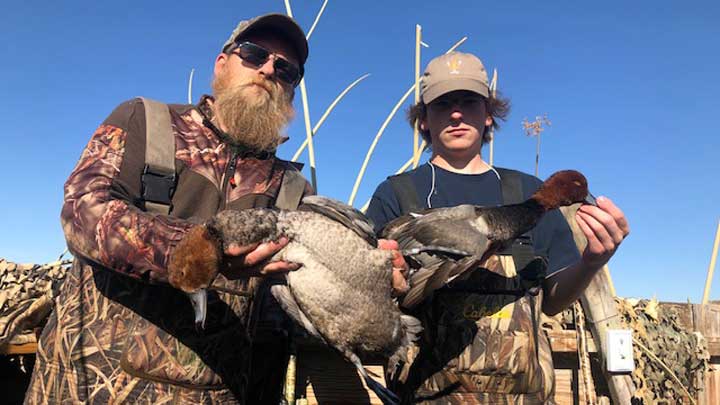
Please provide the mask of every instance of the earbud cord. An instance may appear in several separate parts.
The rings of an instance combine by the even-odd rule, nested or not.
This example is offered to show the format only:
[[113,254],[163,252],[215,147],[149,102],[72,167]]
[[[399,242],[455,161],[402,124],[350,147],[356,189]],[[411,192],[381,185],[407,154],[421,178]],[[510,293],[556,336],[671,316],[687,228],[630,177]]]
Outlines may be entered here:
[[[431,188],[427,196],[426,201],[428,208],[432,208],[431,202],[431,198],[435,191],[436,179],[435,166],[428,160],[428,165],[430,166],[432,175],[431,180]],[[494,173],[499,181],[501,181],[501,177],[494,167],[488,164],[489,169]]]
[[428,193],[426,201],[427,203],[428,208],[432,208],[431,201],[431,196],[433,195],[435,188],[436,177],[435,168],[433,164],[429,161],[428,160],[429,167],[430,165],[432,175],[431,186],[430,192]]

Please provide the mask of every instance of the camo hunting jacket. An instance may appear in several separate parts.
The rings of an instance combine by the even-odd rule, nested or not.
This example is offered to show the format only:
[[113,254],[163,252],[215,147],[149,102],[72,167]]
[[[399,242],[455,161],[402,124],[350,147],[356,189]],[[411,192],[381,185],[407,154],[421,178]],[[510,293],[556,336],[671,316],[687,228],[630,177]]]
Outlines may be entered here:
[[[40,337],[32,380],[26,396],[26,403],[244,403],[250,387],[261,386],[250,371],[253,333],[250,313],[261,310],[257,278],[229,280],[219,275],[208,297],[208,315],[205,331],[201,334],[194,329],[193,311],[187,296],[167,284],[167,263],[174,248],[192,224],[208,219],[220,210],[273,206],[285,172],[291,164],[271,156],[259,156],[243,152],[221,141],[220,135],[211,123],[212,115],[207,96],[197,105],[169,105],[175,141],[177,185],[169,215],[150,214],[144,210],[141,195],[141,177],[144,167],[145,145],[145,110],[141,98],[122,103],[100,126],[93,135],[66,183],[61,220],[68,244],[76,259],[63,285],[54,310]],[[266,366],[280,355],[269,351],[258,363]],[[306,183],[305,195],[312,192]]]

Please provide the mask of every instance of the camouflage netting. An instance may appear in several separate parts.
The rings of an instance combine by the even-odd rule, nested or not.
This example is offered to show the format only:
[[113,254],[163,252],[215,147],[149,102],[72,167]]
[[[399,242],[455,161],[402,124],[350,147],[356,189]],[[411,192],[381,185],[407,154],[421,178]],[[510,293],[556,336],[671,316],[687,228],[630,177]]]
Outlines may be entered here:
[[[708,369],[709,354],[705,340],[700,333],[686,330],[680,326],[677,314],[671,310],[660,308],[656,300],[618,299],[618,309],[623,321],[627,327],[633,330],[634,342],[634,357],[637,364],[632,376],[637,389],[634,398],[634,402],[648,404],[689,404],[695,402],[704,388],[705,375]],[[688,399],[686,389],[690,394],[693,400]]]
[[9,344],[19,344],[35,342],[34,328],[39,326],[43,323],[53,307],[53,300],[58,287],[64,278],[70,263],[70,260],[61,260],[44,265],[11,263],[0,257],[0,349]]

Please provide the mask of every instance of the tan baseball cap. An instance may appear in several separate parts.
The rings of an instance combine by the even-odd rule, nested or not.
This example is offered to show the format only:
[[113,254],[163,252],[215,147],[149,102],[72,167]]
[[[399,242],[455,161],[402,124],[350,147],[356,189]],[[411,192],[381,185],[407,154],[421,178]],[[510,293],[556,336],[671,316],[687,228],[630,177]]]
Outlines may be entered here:
[[420,85],[421,99],[427,105],[437,98],[447,93],[458,90],[468,90],[488,98],[489,93],[488,76],[483,63],[475,55],[459,52],[452,52],[440,56],[432,60],[428,65],[421,79]]
[[239,23],[222,47],[222,52],[226,52],[231,45],[241,36],[246,36],[256,30],[263,29],[273,30],[289,39],[299,58],[299,62],[304,65],[308,56],[308,44],[305,35],[303,31],[294,19],[283,14],[271,13],[244,20]]

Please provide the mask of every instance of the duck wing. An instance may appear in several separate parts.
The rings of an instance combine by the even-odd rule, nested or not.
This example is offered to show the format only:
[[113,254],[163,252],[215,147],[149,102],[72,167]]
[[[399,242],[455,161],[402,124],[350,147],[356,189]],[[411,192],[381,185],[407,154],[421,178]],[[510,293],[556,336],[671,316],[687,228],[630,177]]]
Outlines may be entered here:
[[455,207],[424,210],[415,214],[406,215],[391,222],[382,230],[381,237],[398,241],[402,249],[415,249],[432,250],[433,247],[437,247],[439,252],[444,250],[450,253],[456,250],[459,255],[472,255],[481,256],[487,248],[489,241],[488,235],[489,231],[487,226],[480,218],[485,209],[469,205],[463,205]]
[[398,218],[387,225],[382,232],[382,237],[397,240],[405,256],[415,270],[411,270],[409,278],[410,289],[403,299],[401,304],[408,308],[415,306],[430,295],[465,272],[479,266],[494,251],[492,241],[488,236],[488,228],[484,221],[478,219],[482,214],[482,208],[469,205],[463,205],[457,207],[426,210],[419,213]]
[[314,212],[324,216],[341,224],[355,233],[374,247],[377,247],[377,238],[374,232],[374,227],[371,220],[358,210],[348,205],[336,200],[330,198],[319,196],[308,196],[303,198],[301,205],[298,207],[298,211]]
[[436,290],[441,288],[466,272],[479,266],[483,260],[473,256],[469,256],[459,260],[449,259],[444,260],[437,258],[429,264],[426,264],[431,260],[423,260],[424,264],[419,269],[412,271],[408,279],[410,288],[406,294],[400,301],[401,306],[405,308],[413,308],[431,295]]

